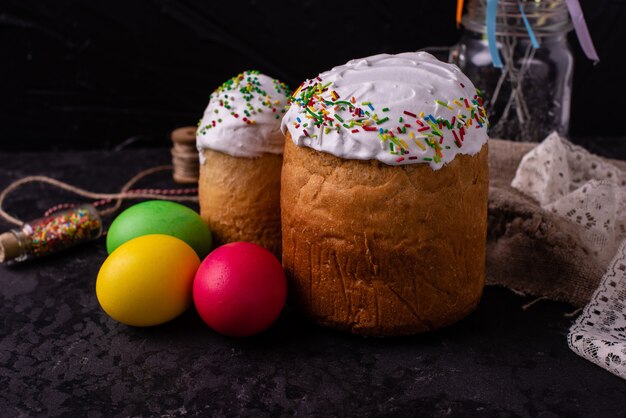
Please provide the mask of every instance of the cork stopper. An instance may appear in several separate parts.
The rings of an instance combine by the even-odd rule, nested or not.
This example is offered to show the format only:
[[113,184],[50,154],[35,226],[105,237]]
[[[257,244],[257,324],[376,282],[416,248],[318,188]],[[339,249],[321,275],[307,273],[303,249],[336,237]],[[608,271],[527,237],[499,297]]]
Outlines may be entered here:
[[20,256],[22,252],[20,244],[18,239],[16,235],[10,232],[5,232],[7,233],[0,234],[0,263],[15,259]]
[[196,148],[196,127],[190,126],[176,129],[171,134],[171,138],[173,143],[172,152],[172,161],[174,169],[173,176],[174,180],[179,183],[188,184],[197,183],[199,175],[199,161],[198,152]]

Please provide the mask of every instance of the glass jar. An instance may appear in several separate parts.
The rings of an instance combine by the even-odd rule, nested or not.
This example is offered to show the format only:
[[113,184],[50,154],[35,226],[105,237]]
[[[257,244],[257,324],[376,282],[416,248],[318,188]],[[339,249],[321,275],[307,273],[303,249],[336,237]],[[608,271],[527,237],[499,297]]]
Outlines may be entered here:
[[92,205],[84,204],[51,214],[24,224],[17,228],[0,235],[0,263],[11,261],[23,261],[28,259],[42,257],[99,238],[102,232],[102,220],[97,210]]
[[[486,20],[487,0],[470,0],[462,22],[465,30],[458,44],[451,49],[450,61],[456,64],[484,94],[490,125],[489,133],[491,137],[522,141],[541,141],[554,130],[564,135],[568,133],[573,69],[573,59],[566,35],[572,28],[565,0],[500,0],[498,4],[495,31],[498,49],[503,63],[502,69],[493,66],[487,39]],[[522,8],[539,44],[538,48],[534,48],[524,22]]]

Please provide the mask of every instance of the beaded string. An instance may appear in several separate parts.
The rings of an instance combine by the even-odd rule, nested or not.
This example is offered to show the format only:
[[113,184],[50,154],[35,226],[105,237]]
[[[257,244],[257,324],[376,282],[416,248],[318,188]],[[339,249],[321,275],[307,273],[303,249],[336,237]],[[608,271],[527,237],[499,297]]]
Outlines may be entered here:
[[[172,170],[172,166],[157,166],[140,172],[127,182],[118,193],[100,193],[92,192],[46,176],[28,176],[10,183],[0,194],[0,217],[10,223],[21,226],[24,222],[6,212],[3,208],[3,203],[9,194],[23,185],[31,183],[45,183],[86,198],[97,199],[93,204],[94,208],[115,202],[113,206],[98,211],[101,216],[107,216],[117,211],[125,199],[154,199],[176,201],[198,202],[197,188],[173,189],[131,189],[133,185],[143,178],[156,172]],[[46,211],[46,216],[62,209],[76,206],[72,204],[66,203],[52,207]]]

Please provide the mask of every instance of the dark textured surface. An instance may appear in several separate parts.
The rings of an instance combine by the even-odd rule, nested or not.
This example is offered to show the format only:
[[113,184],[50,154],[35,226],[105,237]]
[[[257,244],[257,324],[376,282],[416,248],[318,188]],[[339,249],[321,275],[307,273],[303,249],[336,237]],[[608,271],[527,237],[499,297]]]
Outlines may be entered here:
[[[396,339],[370,339],[337,333],[311,325],[288,309],[268,332],[250,339],[229,339],[211,332],[192,309],[171,323],[150,329],[131,328],[112,321],[100,310],[95,295],[95,277],[106,252],[103,240],[46,259],[9,267],[0,265],[0,312],[2,319],[0,339],[0,416],[220,416],[229,415],[260,416],[294,414],[308,416],[350,415],[493,416],[623,416],[626,409],[626,383],[569,351],[565,337],[571,320],[562,316],[573,309],[565,304],[543,302],[523,311],[520,306],[529,301],[501,289],[488,288],[477,311],[453,327],[426,335]],[[102,153],[30,154],[0,155],[0,188],[27,174],[46,174],[100,191],[113,191],[142,168],[167,162],[169,151],[157,149]],[[45,187],[29,186],[11,196],[6,209],[25,218],[32,218],[54,204],[73,200]],[[172,186],[166,176],[156,176],[143,185]]]

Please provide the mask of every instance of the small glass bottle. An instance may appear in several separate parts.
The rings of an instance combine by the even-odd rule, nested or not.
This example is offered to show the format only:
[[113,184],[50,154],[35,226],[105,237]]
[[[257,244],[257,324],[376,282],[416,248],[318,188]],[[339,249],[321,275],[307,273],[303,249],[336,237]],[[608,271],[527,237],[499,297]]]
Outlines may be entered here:
[[[457,46],[451,50],[450,61],[458,65],[476,86],[483,91],[490,124],[489,137],[532,142],[541,141],[554,130],[566,136],[569,124],[573,66],[573,59],[566,35],[572,28],[565,0],[499,0],[495,27],[497,44],[504,68],[493,67],[487,39],[486,20],[487,0],[470,0],[462,22],[465,30]],[[534,49],[520,9],[522,8],[540,46]]]
[[0,263],[8,261],[22,261],[32,258],[37,258],[63,250],[85,242],[91,241],[99,238],[102,232],[102,223],[101,218],[96,209],[90,205],[81,205],[66,210],[60,211],[24,224],[20,227],[9,231],[0,235]]

